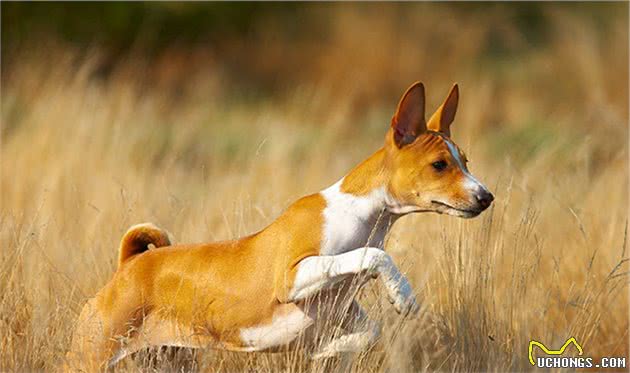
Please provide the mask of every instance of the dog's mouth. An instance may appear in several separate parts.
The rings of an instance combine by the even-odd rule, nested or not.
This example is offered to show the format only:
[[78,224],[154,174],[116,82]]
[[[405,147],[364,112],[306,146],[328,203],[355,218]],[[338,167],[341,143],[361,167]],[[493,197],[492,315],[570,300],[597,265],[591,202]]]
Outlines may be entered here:
[[442,208],[437,210],[437,212],[442,213],[447,213],[447,214],[465,218],[470,218],[475,217],[481,213],[484,209],[467,209],[457,208],[449,204],[437,200],[433,200],[430,202]]

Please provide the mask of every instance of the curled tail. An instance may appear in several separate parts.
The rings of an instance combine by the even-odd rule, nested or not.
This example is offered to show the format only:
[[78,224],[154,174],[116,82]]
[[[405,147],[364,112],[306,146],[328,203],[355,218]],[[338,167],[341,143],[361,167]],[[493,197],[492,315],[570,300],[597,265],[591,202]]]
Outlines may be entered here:
[[130,258],[136,255],[148,250],[150,243],[156,247],[170,246],[171,242],[167,232],[151,223],[144,223],[142,224],[134,225],[126,232],[121,241],[119,252],[118,268],[119,267]]

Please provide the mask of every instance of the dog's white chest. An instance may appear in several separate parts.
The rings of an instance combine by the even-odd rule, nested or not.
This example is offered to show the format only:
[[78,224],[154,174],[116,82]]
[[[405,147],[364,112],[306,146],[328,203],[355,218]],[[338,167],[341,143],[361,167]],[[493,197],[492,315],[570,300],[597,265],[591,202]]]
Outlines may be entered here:
[[323,212],[324,220],[322,243],[320,251],[321,255],[335,255],[365,246],[383,247],[384,239],[391,223],[391,216],[383,208],[382,200],[384,191],[380,189],[375,190],[370,194],[363,196],[356,196],[339,191],[343,179],[321,192],[326,201],[327,205]]

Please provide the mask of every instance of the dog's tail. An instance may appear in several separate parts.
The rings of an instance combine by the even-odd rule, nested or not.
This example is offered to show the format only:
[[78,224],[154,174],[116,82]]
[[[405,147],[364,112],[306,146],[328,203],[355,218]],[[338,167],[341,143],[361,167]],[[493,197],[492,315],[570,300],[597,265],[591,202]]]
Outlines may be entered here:
[[119,252],[118,268],[119,267],[130,258],[149,249],[149,245],[154,245],[156,248],[171,245],[171,241],[167,232],[151,223],[144,223],[142,224],[134,225],[126,232],[121,241]]

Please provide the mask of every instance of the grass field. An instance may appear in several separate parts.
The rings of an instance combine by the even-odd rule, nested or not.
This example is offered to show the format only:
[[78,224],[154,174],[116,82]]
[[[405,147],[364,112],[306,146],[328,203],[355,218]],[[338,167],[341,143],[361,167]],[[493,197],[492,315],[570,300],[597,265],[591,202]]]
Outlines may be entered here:
[[[309,361],[301,352],[243,354],[212,351],[195,352],[197,368],[202,371],[376,372],[395,371],[516,371],[533,369],[526,358],[531,338],[558,349],[570,336],[581,342],[586,356],[629,356],[628,315],[629,253],[627,241],[628,197],[628,5],[619,3],[591,18],[574,13],[569,6],[549,6],[545,16],[550,21],[542,41],[534,41],[514,27],[516,17],[509,7],[495,8],[475,18],[422,3],[403,13],[384,7],[316,6],[313,12],[329,20],[318,32],[298,37],[279,26],[260,24],[261,31],[236,42],[226,55],[195,49],[172,48],[151,60],[129,52],[103,73],[103,58],[97,46],[82,51],[61,42],[35,43],[3,55],[0,222],[0,371],[50,371],[59,363],[68,346],[73,325],[84,302],[108,281],[116,267],[117,245],[127,227],[149,220],[171,231],[178,242],[198,242],[234,238],[263,228],[296,198],[326,188],[381,145],[398,98],[411,81],[424,80],[431,112],[456,80],[461,88],[460,108],[453,126],[453,138],[468,154],[472,171],[497,196],[492,208],[472,221],[430,214],[404,217],[394,228],[386,246],[412,282],[424,309],[419,316],[403,323],[382,296],[376,282],[361,293],[361,301],[384,326],[382,340],[370,351],[345,360]],[[189,350],[141,355],[118,366],[121,371],[190,369]],[[260,88],[263,82],[273,82],[272,93]],[[496,43],[487,44],[492,35],[502,35]]]

